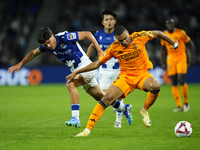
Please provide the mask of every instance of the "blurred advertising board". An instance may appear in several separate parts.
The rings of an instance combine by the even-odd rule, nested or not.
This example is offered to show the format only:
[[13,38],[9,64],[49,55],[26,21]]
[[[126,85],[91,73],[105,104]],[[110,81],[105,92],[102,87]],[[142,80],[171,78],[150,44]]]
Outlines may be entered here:
[[[12,86],[19,85],[24,86],[31,85],[35,85],[43,83],[65,83],[66,81],[65,77],[69,74],[71,73],[69,68],[65,66],[55,66],[53,67],[40,67],[28,68],[24,67],[20,69],[17,73],[13,73],[12,75],[8,73],[7,68],[0,68],[0,86],[7,86],[5,85]],[[149,70],[151,74],[153,74],[157,79],[160,84],[171,84],[171,81],[167,74],[168,73],[161,68],[162,67],[157,66],[153,68],[155,69]],[[195,66],[191,68],[188,68],[188,72],[186,76],[186,82],[189,83],[200,83],[200,66]],[[98,75],[96,77],[98,80]],[[98,74],[98,69],[97,72]]]

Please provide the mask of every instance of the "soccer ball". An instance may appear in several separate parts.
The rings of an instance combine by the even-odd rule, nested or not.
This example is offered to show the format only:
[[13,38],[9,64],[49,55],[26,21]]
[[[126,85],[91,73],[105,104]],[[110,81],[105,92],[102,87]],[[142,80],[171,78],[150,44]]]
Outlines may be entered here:
[[188,137],[192,134],[193,130],[192,126],[189,122],[185,121],[181,121],[177,123],[174,129],[175,133],[177,137]]

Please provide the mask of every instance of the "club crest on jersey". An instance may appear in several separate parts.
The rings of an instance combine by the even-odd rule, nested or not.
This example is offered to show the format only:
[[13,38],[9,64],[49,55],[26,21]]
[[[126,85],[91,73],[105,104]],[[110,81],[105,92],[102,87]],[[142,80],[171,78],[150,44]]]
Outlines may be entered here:
[[135,44],[133,44],[133,48],[136,49],[139,47]]
[[67,46],[62,43],[60,45],[64,50]]
[[74,33],[70,33],[68,34],[67,35],[67,39],[70,40],[76,39],[76,34]]
[[152,36],[151,32],[148,31],[146,32],[149,38],[153,37]]

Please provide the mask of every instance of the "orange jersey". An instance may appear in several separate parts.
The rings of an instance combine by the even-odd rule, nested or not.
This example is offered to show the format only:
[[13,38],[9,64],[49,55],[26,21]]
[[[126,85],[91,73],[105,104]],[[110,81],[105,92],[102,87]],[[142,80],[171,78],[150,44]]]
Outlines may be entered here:
[[181,58],[186,57],[186,50],[185,43],[188,43],[190,41],[190,37],[184,32],[186,31],[176,28],[175,27],[175,31],[171,33],[170,33],[166,30],[163,31],[163,33],[169,36],[172,40],[177,41],[178,41],[179,45],[177,49],[170,49],[171,45],[165,41],[161,39],[161,45],[166,47],[167,51],[168,60],[169,59],[174,59],[172,60],[183,59]]
[[131,40],[131,42],[129,46],[128,47],[124,47],[119,44],[117,40],[112,43],[99,57],[99,60],[104,63],[113,57],[114,57],[118,58],[119,64],[122,72],[126,73],[128,75],[139,75],[142,73],[146,72],[149,68],[153,69],[153,65],[149,59],[145,46],[146,43],[154,37],[151,31],[142,31],[140,32],[135,32],[130,35],[129,36]]

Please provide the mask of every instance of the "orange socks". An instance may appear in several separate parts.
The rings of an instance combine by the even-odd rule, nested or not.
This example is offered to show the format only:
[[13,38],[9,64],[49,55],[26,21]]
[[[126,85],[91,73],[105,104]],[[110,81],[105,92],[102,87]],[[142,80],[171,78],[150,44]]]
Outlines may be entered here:
[[177,106],[182,108],[182,104],[180,94],[178,87],[179,86],[172,86],[171,90],[172,88],[172,93],[175,100],[177,104]]
[[156,92],[152,91],[154,92],[148,92],[147,97],[147,98],[144,105],[144,109],[147,110],[153,105],[157,98],[160,93],[159,91],[154,91]]
[[181,85],[181,91],[184,98],[184,103],[188,103],[188,86],[186,82],[184,85]]
[[96,123],[101,117],[102,116],[105,109],[102,105],[103,104],[98,103],[95,107],[89,118],[86,128],[90,130],[91,131],[95,125]]

